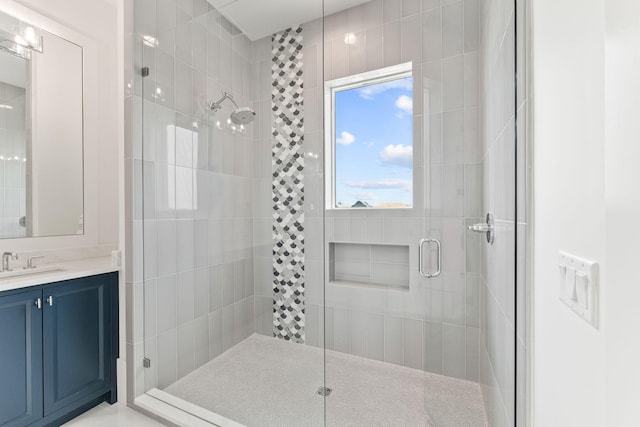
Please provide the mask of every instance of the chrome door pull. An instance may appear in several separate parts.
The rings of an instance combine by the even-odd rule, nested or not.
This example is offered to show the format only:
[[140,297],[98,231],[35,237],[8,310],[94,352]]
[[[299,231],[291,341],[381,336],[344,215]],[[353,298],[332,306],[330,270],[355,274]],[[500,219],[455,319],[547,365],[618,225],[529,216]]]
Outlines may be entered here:
[[[439,240],[431,238],[427,238],[425,239],[421,239],[419,243],[419,249],[418,253],[419,259],[418,265],[419,273],[422,277],[431,278],[437,277],[441,274],[442,258],[441,244]],[[425,243],[435,243],[437,251],[437,266],[436,271],[432,272],[424,272],[423,265],[423,247]]]
[[423,270],[423,245],[429,241],[429,239],[424,239],[424,238],[419,241],[418,262],[418,267],[419,273],[422,277],[426,277],[426,275]]
[[42,309],[42,300],[41,298],[37,298],[34,304],[38,309]]
[[479,232],[481,233],[485,232],[489,232],[493,230],[493,227],[483,223],[479,223],[469,226],[468,225],[468,229],[475,232]]
[[493,216],[489,212],[486,216],[486,223],[479,223],[468,226],[467,225],[467,229],[474,232],[482,233],[486,233],[486,239],[488,244],[493,244],[495,232]]
[[48,306],[53,306],[53,297],[51,296],[49,296],[46,301],[48,301],[46,302],[50,305]]

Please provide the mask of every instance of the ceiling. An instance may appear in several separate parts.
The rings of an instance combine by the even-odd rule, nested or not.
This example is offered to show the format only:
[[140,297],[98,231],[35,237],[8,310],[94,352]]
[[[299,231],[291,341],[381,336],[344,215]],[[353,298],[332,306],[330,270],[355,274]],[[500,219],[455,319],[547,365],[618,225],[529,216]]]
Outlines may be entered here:
[[367,2],[370,0],[247,0],[208,0],[210,4],[237,27],[253,42],[295,25],[306,23]]

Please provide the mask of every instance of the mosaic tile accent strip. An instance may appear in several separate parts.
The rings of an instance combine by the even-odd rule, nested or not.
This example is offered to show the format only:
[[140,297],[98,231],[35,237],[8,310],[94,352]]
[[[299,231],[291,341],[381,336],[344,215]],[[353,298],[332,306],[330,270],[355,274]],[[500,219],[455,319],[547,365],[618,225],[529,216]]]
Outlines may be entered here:
[[273,115],[272,176],[273,222],[273,269],[274,275],[273,288],[274,296],[273,309],[274,313],[273,332],[275,337],[298,343],[304,343],[305,337],[304,274],[304,181],[303,177],[304,165],[304,153],[303,149],[304,131],[303,89],[302,70],[303,58],[302,54],[303,40],[302,27],[296,27],[274,34],[272,38],[272,111]]

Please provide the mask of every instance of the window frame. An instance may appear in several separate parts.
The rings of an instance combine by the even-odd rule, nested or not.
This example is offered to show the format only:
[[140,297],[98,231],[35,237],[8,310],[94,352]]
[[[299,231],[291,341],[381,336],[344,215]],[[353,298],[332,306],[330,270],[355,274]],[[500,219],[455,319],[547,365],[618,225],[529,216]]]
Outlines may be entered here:
[[[366,208],[340,207],[336,206],[336,153],[335,94],[338,92],[410,77],[414,81],[412,61],[401,64],[364,72],[328,81],[324,85],[324,122],[325,166],[324,170],[325,200],[325,210],[375,210],[413,209],[416,201],[414,189],[413,187],[411,193],[412,206],[394,207],[370,207]],[[415,183],[415,164],[412,164],[412,176]],[[412,129],[412,147],[414,146],[415,136]],[[412,98],[415,98],[414,89],[412,87]]]

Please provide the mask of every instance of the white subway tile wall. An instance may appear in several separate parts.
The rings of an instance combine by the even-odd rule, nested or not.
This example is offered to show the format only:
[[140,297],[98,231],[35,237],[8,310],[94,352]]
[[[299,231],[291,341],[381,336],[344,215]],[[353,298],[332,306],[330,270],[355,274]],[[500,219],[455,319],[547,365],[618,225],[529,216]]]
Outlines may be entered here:
[[[136,383],[131,395],[135,396],[153,387],[165,387],[212,359],[254,332],[254,176],[270,175],[270,170],[259,171],[254,165],[254,131],[260,121],[248,126],[245,134],[235,134],[225,125],[231,111],[230,103],[216,114],[210,113],[206,102],[220,98],[222,91],[230,92],[239,105],[255,107],[258,96],[254,72],[265,58],[255,58],[253,44],[204,0],[182,1],[136,0],[128,34],[133,61],[126,101],[127,127],[125,156],[126,168],[128,249],[128,263],[127,288],[134,290],[130,312],[133,326],[127,339],[131,360],[135,360]],[[142,370],[141,363],[144,356],[152,359],[151,368]],[[141,68],[148,67],[150,74],[142,79]],[[270,186],[262,206],[269,206]]]
[[26,174],[28,166],[26,159],[27,146],[29,133],[27,127],[25,104],[26,100],[26,92],[24,88],[0,82],[0,238],[8,238],[25,237],[27,229],[21,222],[21,218],[26,215]]

